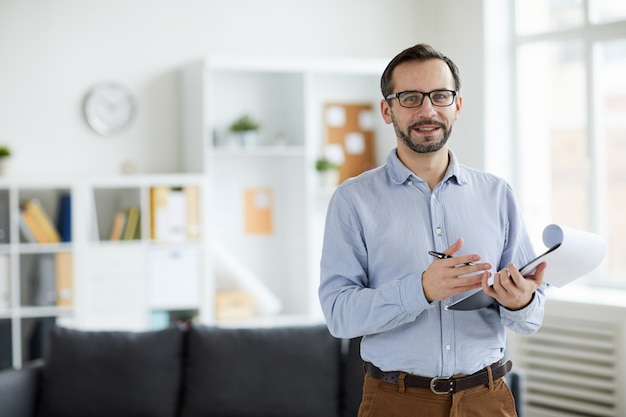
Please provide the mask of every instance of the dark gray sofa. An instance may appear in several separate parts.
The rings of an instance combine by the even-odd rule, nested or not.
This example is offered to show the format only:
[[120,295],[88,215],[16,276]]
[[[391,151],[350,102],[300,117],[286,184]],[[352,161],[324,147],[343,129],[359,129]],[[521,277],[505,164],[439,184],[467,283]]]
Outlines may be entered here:
[[0,415],[10,417],[324,417],[355,417],[357,412],[363,375],[362,367],[358,355],[358,343],[339,340],[332,337],[325,326],[317,325],[235,329],[193,325],[188,329],[173,327],[165,330],[141,333],[127,332],[88,332],[59,328],[51,330],[44,360],[29,364],[18,370],[0,371]]
[[359,339],[341,340],[333,338],[323,324],[303,326],[234,329],[192,325],[188,329],[175,327],[153,332],[88,332],[54,327],[49,336],[44,360],[29,364],[18,370],[0,371],[0,416],[12,417],[356,417],[362,390],[363,368],[359,353]]

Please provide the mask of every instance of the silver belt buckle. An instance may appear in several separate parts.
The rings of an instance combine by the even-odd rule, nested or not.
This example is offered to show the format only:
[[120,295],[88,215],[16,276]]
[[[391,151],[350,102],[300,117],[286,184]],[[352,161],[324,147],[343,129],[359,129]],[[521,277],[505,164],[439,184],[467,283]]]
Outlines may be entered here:
[[430,389],[434,394],[441,395],[449,394],[453,390],[452,386],[454,381],[450,380],[450,386],[448,390],[446,391],[437,391],[435,387],[436,383],[441,380],[447,380],[450,378],[439,377],[435,377],[431,379],[430,384]]

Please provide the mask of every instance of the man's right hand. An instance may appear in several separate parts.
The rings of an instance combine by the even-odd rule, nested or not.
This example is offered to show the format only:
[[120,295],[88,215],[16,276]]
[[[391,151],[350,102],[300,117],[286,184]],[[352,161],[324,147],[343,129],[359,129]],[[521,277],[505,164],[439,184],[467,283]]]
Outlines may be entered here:
[[[470,290],[481,288],[481,284],[484,278],[489,278],[491,275],[491,264],[487,263],[477,263],[481,259],[479,254],[470,254],[444,259],[435,259],[427,269],[422,273],[422,283],[424,294],[429,302],[439,301]],[[452,256],[462,248],[464,242],[460,237],[456,242],[446,249],[444,253]]]

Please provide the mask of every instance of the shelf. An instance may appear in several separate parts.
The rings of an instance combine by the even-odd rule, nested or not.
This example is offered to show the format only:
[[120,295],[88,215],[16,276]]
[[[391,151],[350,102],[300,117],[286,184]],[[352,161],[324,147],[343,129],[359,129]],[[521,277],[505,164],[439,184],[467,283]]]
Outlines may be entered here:
[[[208,283],[212,291],[231,290],[253,293],[241,280],[269,295],[266,302],[283,306],[278,314],[268,318],[256,311],[250,322],[272,322],[284,317],[304,317],[319,311],[316,290],[319,274],[319,247],[323,228],[319,227],[319,219],[332,192],[319,190],[315,161],[323,152],[326,140],[325,106],[330,103],[378,107],[380,102],[379,79],[387,63],[376,59],[346,59],[326,60],[291,57],[283,58],[212,57],[187,65],[182,71],[183,147],[184,171],[208,176],[207,212],[210,240],[229,254],[227,264],[244,278],[239,280],[220,271],[209,270]],[[260,122],[257,146],[242,146],[229,130],[231,122],[246,114]],[[377,119],[369,130],[381,131],[390,127]],[[212,252],[209,261],[218,266],[225,262]],[[284,145],[274,145],[277,137]]]
[[[0,227],[9,232],[10,240],[0,244],[0,297],[9,301],[9,308],[0,308],[0,313],[4,342],[10,346],[9,363],[18,367],[27,361],[38,358],[43,352],[41,342],[55,323],[86,329],[149,330],[152,309],[148,302],[149,291],[158,291],[160,285],[168,285],[179,278],[174,271],[181,253],[192,250],[195,256],[184,257],[188,273],[184,276],[194,300],[176,298],[171,307],[183,306],[207,316],[206,300],[200,284],[206,274],[204,243],[197,230],[193,241],[156,242],[151,239],[151,218],[153,214],[150,192],[154,187],[191,188],[197,191],[192,205],[198,222],[203,221],[201,206],[206,183],[205,175],[178,174],[174,175],[160,174],[155,175],[100,177],[49,182],[13,180],[0,186]],[[70,195],[71,241],[54,243],[27,242],[20,225],[22,202],[31,199],[39,200],[55,226],[61,221],[61,196]],[[109,233],[107,222],[117,211],[130,205],[136,206],[141,214],[138,223],[141,233],[131,240],[108,241]],[[165,301],[170,294],[175,295],[176,287],[170,285],[168,290],[161,290],[160,307],[170,308]],[[150,264],[157,260],[160,267],[150,269]],[[164,262],[162,257],[169,254],[172,261]],[[2,366],[7,366],[7,357],[1,357]],[[3,210],[9,216],[1,223]]]
[[221,145],[223,146],[214,146],[213,151],[215,157],[230,157],[235,158],[239,157],[243,158],[284,157],[303,157],[306,155],[304,146],[256,146],[250,147]]

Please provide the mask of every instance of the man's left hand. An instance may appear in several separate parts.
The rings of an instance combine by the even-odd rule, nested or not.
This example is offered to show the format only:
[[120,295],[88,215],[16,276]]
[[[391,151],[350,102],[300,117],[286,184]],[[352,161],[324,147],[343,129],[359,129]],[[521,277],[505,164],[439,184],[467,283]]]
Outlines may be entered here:
[[483,279],[482,284],[483,289],[486,294],[496,299],[501,305],[510,310],[519,310],[527,306],[532,301],[535,290],[543,283],[543,276],[547,264],[544,262],[539,265],[533,275],[523,277],[515,265],[511,263],[494,275],[492,286],[489,286],[487,277]]

